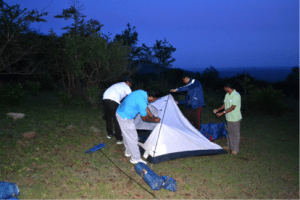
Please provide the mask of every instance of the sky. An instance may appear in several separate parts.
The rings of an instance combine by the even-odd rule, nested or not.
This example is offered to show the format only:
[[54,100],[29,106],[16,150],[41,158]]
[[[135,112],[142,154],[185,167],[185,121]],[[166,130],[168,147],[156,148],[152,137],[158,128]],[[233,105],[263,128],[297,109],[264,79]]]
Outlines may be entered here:
[[[111,34],[112,38],[126,29],[128,23],[136,28],[138,35],[138,47],[144,43],[151,48],[157,40],[166,40],[177,49],[172,55],[176,60],[173,64],[173,68],[178,68],[195,71],[202,71],[207,67],[212,66],[217,69],[226,69],[241,68],[245,69],[271,67],[281,68],[299,66],[299,0],[85,0],[79,2],[85,9],[81,12],[86,15],[86,20],[93,19],[98,20],[103,25],[101,32],[105,34]],[[71,24],[72,20],[57,19],[52,16],[62,14],[62,9],[69,9],[72,1],[66,0],[3,0],[10,5],[19,4],[21,8],[35,9],[49,13],[45,19],[49,22],[35,24],[31,27],[47,35],[52,27],[57,36],[66,31],[61,28]]]

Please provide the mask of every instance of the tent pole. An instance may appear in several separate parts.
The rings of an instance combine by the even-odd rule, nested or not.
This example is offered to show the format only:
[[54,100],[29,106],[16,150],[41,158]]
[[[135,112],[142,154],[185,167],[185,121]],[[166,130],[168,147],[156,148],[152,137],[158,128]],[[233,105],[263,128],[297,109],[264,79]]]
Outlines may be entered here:
[[[164,111],[160,124],[160,128],[158,133],[157,142],[156,143],[154,152],[153,157],[154,159],[155,156],[157,145],[160,134],[161,129],[163,122],[163,121],[165,114],[166,109],[169,99],[169,98],[171,94],[168,94],[168,96],[167,101],[165,106]],[[153,167],[153,163],[151,163],[151,169]]]

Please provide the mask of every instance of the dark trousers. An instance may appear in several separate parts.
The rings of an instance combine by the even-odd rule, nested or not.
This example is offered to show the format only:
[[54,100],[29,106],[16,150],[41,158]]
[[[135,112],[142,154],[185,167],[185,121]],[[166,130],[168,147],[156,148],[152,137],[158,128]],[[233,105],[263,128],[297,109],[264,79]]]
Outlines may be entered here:
[[116,140],[123,140],[123,136],[122,138],[120,127],[118,122],[116,118],[116,111],[119,105],[117,102],[111,100],[105,99],[103,102],[104,118],[106,122],[106,127],[107,135],[113,135],[113,125],[114,123],[115,136]]
[[201,122],[200,124],[201,118],[201,112],[203,108],[204,107],[200,107],[195,109],[190,108],[186,109],[184,113],[184,115],[193,126],[198,130],[200,130],[201,126]]

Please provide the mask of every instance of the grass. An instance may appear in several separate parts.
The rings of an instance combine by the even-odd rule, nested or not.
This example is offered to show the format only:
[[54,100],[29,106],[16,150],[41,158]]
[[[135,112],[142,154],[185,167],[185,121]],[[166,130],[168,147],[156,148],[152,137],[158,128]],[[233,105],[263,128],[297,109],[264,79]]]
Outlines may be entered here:
[[[149,187],[135,171],[134,167],[124,155],[124,145],[116,145],[114,139],[108,140],[106,137],[102,108],[62,107],[53,94],[43,93],[37,98],[29,99],[25,106],[8,109],[0,108],[0,181],[6,180],[17,184],[20,189],[20,198],[29,199],[61,199],[65,198],[110,199],[149,199],[155,198],[141,187],[141,185],[160,199],[191,199],[195,198],[216,199],[240,198],[257,199],[266,199],[299,198],[299,112],[289,112],[281,117],[262,116],[244,112],[241,126],[241,137],[240,152],[236,157],[229,153],[224,155],[183,158],[169,161],[149,166],[159,175],[168,175],[177,181],[178,192],[173,192],[166,190],[152,191]],[[224,118],[218,119],[213,115],[211,110],[207,106],[202,113],[202,123],[206,124],[211,122],[218,123],[225,120]],[[13,121],[5,115],[9,112],[19,112],[27,114],[23,119]],[[102,142],[106,143],[106,147],[92,154],[86,154],[85,151]],[[37,136],[31,139],[24,139],[20,133],[35,131]],[[222,98],[213,97],[214,105],[222,102]],[[214,141],[222,146],[226,144],[226,139]],[[95,132],[92,127],[96,127],[99,131]],[[123,172],[116,167],[117,165]]]

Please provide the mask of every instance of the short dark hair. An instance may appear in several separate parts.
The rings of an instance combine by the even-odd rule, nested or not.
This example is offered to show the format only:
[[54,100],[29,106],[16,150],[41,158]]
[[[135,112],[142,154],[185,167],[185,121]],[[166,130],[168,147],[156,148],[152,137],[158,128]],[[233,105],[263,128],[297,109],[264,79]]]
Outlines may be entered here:
[[151,88],[147,90],[147,93],[149,97],[158,98],[160,95],[160,91],[156,88]]
[[125,79],[124,77],[124,82],[128,82],[126,81],[131,82],[132,85],[134,83],[132,79],[128,77],[126,77]]
[[233,87],[232,83],[228,82],[227,81],[224,85],[224,89],[226,87],[232,88],[230,89],[233,89]]
[[185,77],[190,78],[190,75],[184,72],[181,76],[182,79],[187,78]]

